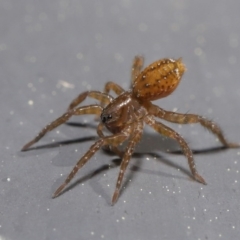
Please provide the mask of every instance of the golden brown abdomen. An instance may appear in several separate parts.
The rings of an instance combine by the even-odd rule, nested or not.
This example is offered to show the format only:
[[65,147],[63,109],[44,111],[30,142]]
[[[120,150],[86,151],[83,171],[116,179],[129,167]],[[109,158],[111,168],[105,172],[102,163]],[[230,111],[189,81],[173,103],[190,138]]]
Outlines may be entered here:
[[186,69],[180,58],[179,60],[168,59],[162,59],[157,61],[150,65],[141,72],[137,77],[133,84],[133,93],[137,98],[151,101],[168,96],[170,94],[175,90],[183,74]]

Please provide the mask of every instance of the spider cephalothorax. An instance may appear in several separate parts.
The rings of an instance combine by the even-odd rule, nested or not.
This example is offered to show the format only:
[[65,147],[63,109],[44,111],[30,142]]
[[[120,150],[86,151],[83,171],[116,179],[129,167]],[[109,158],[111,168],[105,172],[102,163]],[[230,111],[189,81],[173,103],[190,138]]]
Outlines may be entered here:
[[[151,102],[151,101],[165,97],[172,93],[178,85],[185,70],[185,67],[181,59],[176,60],[170,59],[161,59],[151,64],[142,71],[143,63],[143,57],[137,56],[134,60],[132,68],[132,88],[126,92],[120,86],[112,82],[108,82],[105,86],[103,93],[96,91],[90,91],[84,92],[74,99],[70,105],[67,112],[44,128],[40,132],[36,137],[22,148],[22,151],[26,150],[33,144],[40,140],[45,134],[68,120],[72,115],[95,114],[100,117],[101,121],[97,128],[97,132],[100,137],[80,159],[75,166],[63,184],[54,193],[53,197],[57,197],[71,180],[82,166],[92,157],[99,148],[106,146],[121,157],[122,160],[114,194],[112,198],[112,205],[116,202],[118,198],[124,174],[129,162],[135,146],[140,140],[142,135],[144,124],[148,124],[159,133],[168,137],[175,139],[181,147],[183,152],[187,158],[190,169],[194,179],[201,183],[206,184],[204,179],[198,173],[194,161],[192,152],[185,140],[177,132],[156,120],[156,118],[179,124],[199,123],[217,136],[221,143],[226,147],[234,148],[240,145],[228,142],[217,124],[198,115],[190,114],[183,114],[174,112],[166,111]],[[86,97],[90,97],[99,100],[100,104],[91,105],[79,107],[78,106]],[[125,141],[129,141],[125,150],[126,151],[122,152],[117,147]],[[113,135],[105,136],[102,131],[105,126]],[[118,96],[115,98],[108,94],[110,90],[114,91]]]

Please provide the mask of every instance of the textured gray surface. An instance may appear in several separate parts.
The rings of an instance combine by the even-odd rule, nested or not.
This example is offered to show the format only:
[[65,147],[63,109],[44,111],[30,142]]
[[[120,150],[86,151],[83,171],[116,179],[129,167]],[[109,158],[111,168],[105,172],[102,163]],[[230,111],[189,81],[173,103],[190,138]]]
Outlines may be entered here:
[[[175,93],[156,103],[169,110],[176,108],[181,112],[191,112],[198,113],[218,122],[231,140],[240,141],[239,119],[240,101],[239,67],[240,59],[240,17],[239,13],[240,3],[236,1],[178,1],[141,1],[137,0],[101,1],[57,0],[59,1],[0,0],[0,106],[1,122],[0,147],[1,151],[0,168],[0,240],[81,239],[132,239],[136,240],[153,239],[239,239],[240,187],[240,149],[214,151],[219,146],[214,137],[198,126],[174,126],[187,140],[192,148],[199,151],[195,158],[199,172],[209,184],[204,186],[190,179],[187,162],[183,155],[165,152],[178,149],[176,142],[164,139],[148,129],[140,145],[136,150],[138,154],[133,157],[125,179],[125,186],[117,203],[112,207],[110,202],[119,168],[114,164],[118,158],[99,151],[79,173],[68,191],[52,201],[51,195],[65,178],[81,155],[87,150],[93,141],[86,138],[96,136],[94,119],[90,115],[71,119],[72,123],[87,123],[87,127],[63,125],[45,137],[36,145],[47,147],[21,153],[20,148],[29,140],[35,136],[42,127],[63,113],[72,99],[80,92],[89,89],[101,90],[106,81],[113,80],[126,88],[129,83],[129,71],[134,54],[145,54],[146,64],[163,57],[183,58],[188,70]],[[57,142],[63,142],[62,147],[51,145],[53,139]]]

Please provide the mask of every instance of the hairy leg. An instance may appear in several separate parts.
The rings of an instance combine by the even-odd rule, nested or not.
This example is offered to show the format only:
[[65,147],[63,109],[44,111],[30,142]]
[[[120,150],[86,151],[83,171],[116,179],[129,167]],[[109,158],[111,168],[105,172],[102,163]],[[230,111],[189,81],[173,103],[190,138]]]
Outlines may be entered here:
[[[104,94],[107,94],[108,95],[111,90],[114,92],[115,92],[115,94],[119,95],[124,92],[124,89],[120,86],[117,84],[113,82],[107,82],[104,87]],[[107,105],[109,103],[103,102],[105,101],[100,101],[100,105],[103,107]],[[99,117],[96,117],[95,120],[99,120]]]
[[[114,152],[116,154],[121,158],[123,157],[123,153],[117,146],[109,145],[105,145],[104,148],[108,151]],[[102,131],[104,126],[104,124],[102,123],[100,123],[97,128],[97,133],[100,138],[101,138],[105,137]]]
[[99,100],[102,104],[106,105],[110,103],[113,99],[110,95],[97,91],[87,91],[80,94],[80,95],[71,102],[68,108],[68,111],[74,108],[86,99],[86,97],[95,98],[93,99]]
[[187,157],[189,166],[194,179],[203,184],[206,184],[205,180],[199,175],[196,169],[196,166],[194,162],[193,154],[191,150],[185,140],[176,132],[172,129],[159,122],[156,121],[153,117],[149,116],[148,115],[145,122],[148,124],[159,133],[165,136],[175,139],[179,144],[180,145],[185,156]]
[[111,136],[104,137],[100,139],[90,147],[90,148],[80,159],[74,167],[64,182],[56,191],[53,195],[53,198],[57,197],[76,174],[80,168],[82,168],[88,161],[102,146],[106,145],[110,145],[110,144],[114,145],[118,145],[127,139],[129,134],[129,128],[121,133]]
[[95,114],[100,115],[102,111],[102,107],[98,105],[88,105],[90,106],[81,107],[69,110],[69,111],[65,113],[60,117],[43,128],[35,138],[23,146],[22,151],[23,151],[27,150],[30,146],[37,142],[48,132],[52,130],[62,124],[66,122],[71,116],[76,115],[91,114]]
[[132,154],[136,145],[140,140],[142,135],[143,127],[143,123],[141,122],[137,122],[134,127],[134,129],[131,136],[124,155],[121,163],[120,170],[117,181],[115,191],[112,198],[112,206],[117,200],[119,195],[120,189],[124,174],[128,165]]
[[240,147],[240,145],[235,143],[229,142],[228,142],[219,126],[216,123],[201,116],[193,114],[185,114],[177,113],[169,111],[166,111],[162,109],[157,106],[152,104],[150,108],[150,113],[157,117],[158,117],[167,121],[174,122],[172,123],[186,124],[199,123],[205,128],[212,132],[213,134],[217,136],[221,143],[225,146],[231,148],[235,148]]
[[113,82],[107,82],[105,85],[104,89],[104,93],[108,94],[111,90],[113,91],[118,95],[119,95],[124,92],[124,89],[120,86],[117,84]]
[[144,59],[143,56],[136,56],[133,61],[131,72],[131,80],[132,84],[133,84],[136,78],[139,74],[140,73],[144,63]]

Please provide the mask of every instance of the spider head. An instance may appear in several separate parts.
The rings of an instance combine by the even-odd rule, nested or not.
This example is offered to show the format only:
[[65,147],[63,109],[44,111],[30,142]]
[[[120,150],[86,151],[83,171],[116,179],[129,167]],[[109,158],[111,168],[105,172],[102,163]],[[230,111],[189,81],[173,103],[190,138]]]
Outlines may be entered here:
[[113,133],[119,132],[122,128],[121,125],[122,127],[121,113],[120,115],[121,110],[117,112],[112,112],[110,108],[105,108],[102,113],[101,115],[101,119],[102,123],[106,126],[107,129]]
[[108,120],[109,122],[111,118],[112,120],[112,114],[106,114],[102,113],[101,116],[101,120],[103,124],[104,122],[104,124],[108,122]]
[[107,129],[113,133],[120,132],[126,125],[126,124],[130,122],[130,116],[129,111],[132,99],[131,100],[130,93],[126,92],[125,93],[121,95],[116,98],[108,105],[104,108],[101,115],[101,119],[102,123],[106,126]]

